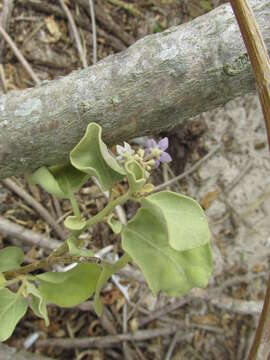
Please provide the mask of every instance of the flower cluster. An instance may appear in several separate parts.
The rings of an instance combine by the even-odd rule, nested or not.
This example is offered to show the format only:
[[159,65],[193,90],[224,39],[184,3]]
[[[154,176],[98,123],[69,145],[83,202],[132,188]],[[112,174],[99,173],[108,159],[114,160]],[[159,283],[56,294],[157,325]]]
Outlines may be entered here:
[[141,148],[135,152],[128,143],[124,142],[124,146],[117,145],[116,148],[117,155],[117,159],[120,163],[124,163],[130,159],[133,158],[141,164],[143,168],[147,171],[151,171],[153,167],[158,167],[162,163],[167,163],[173,160],[171,157],[165,150],[167,150],[169,144],[167,136],[158,142],[153,139],[149,139],[145,150]]
[[149,139],[148,142],[147,146],[146,151],[147,154],[152,155],[155,160],[155,166],[157,167],[162,163],[167,163],[172,161],[172,160],[171,156],[164,150],[167,150],[169,144],[168,142],[168,138],[166,137],[161,139],[158,143],[153,139]]

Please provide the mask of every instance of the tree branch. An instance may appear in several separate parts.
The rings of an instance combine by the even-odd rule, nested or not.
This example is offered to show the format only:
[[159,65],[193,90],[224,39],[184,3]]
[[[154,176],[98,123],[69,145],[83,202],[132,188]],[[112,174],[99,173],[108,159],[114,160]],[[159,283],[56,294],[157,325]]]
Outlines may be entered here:
[[[0,97],[0,179],[45,165],[61,163],[67,160],[69,152],[82,136],[88,123],[95,121],[103,127],[105,141],[111,144],[122,140],[167,130],[202,112],[224,104],[231,99],[251,91],[255,88],[250,63],[230,5],[224,5],[209,13],[190,22],[158,34],[149,36],[137,42],[124,52],[110,57],[82,71],[76,71],[66,77],[46,83],[41,86],[19,92],[11,92]],[[268,49],[270,49],[270,2],[266,0],[252,0],[252,4]]]

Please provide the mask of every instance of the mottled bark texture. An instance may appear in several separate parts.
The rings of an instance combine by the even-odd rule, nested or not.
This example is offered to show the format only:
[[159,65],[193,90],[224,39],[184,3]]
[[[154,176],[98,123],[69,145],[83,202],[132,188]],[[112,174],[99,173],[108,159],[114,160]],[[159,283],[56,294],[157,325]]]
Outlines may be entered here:
[[[181,26],[174,27],[164,32],[146,37],[119,54],[111,56],[84,70],[74,72],[66,77],[45,83],[41,86],[18,92],[12,92],[0,98],[0,178],[22,173],[27,170],[32,170],[45,164],[50,165],[65,162],[68,158],[68,153],[81,137],[88,123],[95,121],[103,127],[105,141],[111,144],[140,135],[147,135],[170,129],[177,125],[202,112],[224,104],[231,99],[254,90],[254,81],[250,64],[245,47],[230,5],[224,5],[207,14]],[[270,46],[270,0],[252,0],[251,2],[269,52]]]

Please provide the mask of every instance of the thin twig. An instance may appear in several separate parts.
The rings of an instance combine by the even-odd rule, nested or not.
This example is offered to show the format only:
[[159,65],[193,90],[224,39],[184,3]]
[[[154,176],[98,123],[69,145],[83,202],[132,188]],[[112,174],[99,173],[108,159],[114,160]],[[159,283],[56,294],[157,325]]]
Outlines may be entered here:
[[253,165],[252,161],[248,160],[246,164],[244,166],[242,170],[240,170],[239,174],[234,178],[226,188],[224,191],[224,193],[226,196],[233,190],[246,174],[250,171],[253,166]]
[[166,354],[165,359],[166,360],[170,360],[172,357],[175,347],[177,343],[177,339],[179,338],[180,333],[178,332],[176,332],[171,342]]
[[6,81],[5,72],[3,64],[0,64],[0,74],[1,82],[4,94],[5,93],[7,93],[8,89],[7,90],[7,85]]
[[[123,307],[122,313],[123,321],[122,327],[124,335],[125,334],[128,332],[127,317],[127,303],[125,303]],[[126,360],[132,360],[131,350],[130,349],[129,345],[125,340],[122,344],[123,353]]]
[[248,314],[257,315],[260,313],[262,306],[262,302],[256,301],[247,301],[235,299],[221,294],[220,288],[214,288],[206,290],[200,289],[195,289],[188,295],[174,302],[175,303],[168,304],[154,311],[147,316],[138,319],[138,327],[142,327],[155,320],[162,317],[168,313],[174,311],[192,301],[196,299],[200,299],[208,301],[213,305],[223,310],[235,312],[241,314]]
[[52,250],[56,249],[61,245],[60,241],[50,238],[38,233],[36,233],[10,221],[1,216],[0,217],[0,233],[5,236],[13,237],[27,244],[37,246],[45,249]]
[[146,325],[154,320],[163,316],[169,312],[175,311],[176,310],[181,307],[185,305],[190,301],[190,297],[184,297],[170,304],[167,304],[161,308],[158,309],[149,314],[149,315],[142,318],[138,320],[138,327],[142,327]]
[[10,179],[6,179],[2,180],[2,182],[5,186],[15,193],[20,197],[28,204],[33,208],[34,208],[39,215],[49,224],[59,237],[63,240],[65,240],[67,236],[66,232],[59,225],[56,221],[50,214],[41,204],[22,188],[18,186],[15,182]]
[[88,348],[93,347],[100,348],[111,347],[114,345],[121,343],[125,341],[144,341],[158,337],[168,336],[182,329],[186,326],[183,324],[175,325],[164,328],[151,329],[147,330],[142,330],[132,333],[105,336],[103,337],[97,337],[77,338],[73,340],[68,338],[58,339],[41,339],[36,342],[37,347],[45,347],[49,346],[67,349],[81,348]]
[[90,12],[92,27],[93,46],[93,64],[96,64],[97,60],[97,43],[96,26],[95,14],[94,7],[94,0],[89,0]]
[[[96,2],[95,7],[95,15],[98,22],[103,25],[105,29],[106,29],[112,34],[116,35],[117,38],[121,39],[123,43],[129,46],[133,43],[134,43],[134,39],[131,35],[124,31],[123,32],[123,27],[116,23],[108,12],[104,7],[99,4],[101,4],[100,2]],[[88,13],[90,12],[89,5],[89,0],[77,0],[78,3],[85,8],[85,9]]]
[[142,17],[142,13],[132,4],[128,4],[121,0],[108,0],[110,3],[119,7],[122,8],[127,11],[132,15],[138,17]]
[[187,170],[183,173],[177,176],[172,179],[161,184],[155,187],[154,191],[159,191],[162,189],[167,187],[186,177],[195,171],[200,167],[200,165],[206,161],[216,153],[221,147],[220,143],[218,146],[217,146],[213,149],[205,156]]
[[[53,15],[58,18],[67,19],[66,13],[62,9],[55,5],[43,2],[38,2],[35,0],[16,0],[16,4],[26,7],[26,6],[30,8],[49,15]],[[101,28],[97,26],[97,33],[103,38],[107,39],[110,44],[114,50],[119,51],[124,50],[126,47],[122,41],[116,37],[109,33],[107,33]],[[89,31],[89,22],[87,18],[81,15],[73,14],[73,18],[77,25],[86,31]]]
[[82,46],[81,41],[75,22],[71,13],[69,9],[65,4],[64,0],[59,0],[60,4],[68,19],[71,29],[73,33],[77,49],[79,53],[80,58],[84,68],[88,67],[87,63],[85,53]]
[[11,38],[3,28],[0,24],[0,32],[3,37],[10,47],[19,61],[20,61],[23,66],[35,83],[37,85],[39,85],[41,82],[37,76],[32,69],[30,65],[24,57]]
[[[2,7],[0,15],[0,23],[3,28],[8,34],[10,22],[14,5],[14,0],[3,0],[2,3]],[[0,60],[1,64],[3,62],[4,52],[5,45],[4,40],[0,40]]]

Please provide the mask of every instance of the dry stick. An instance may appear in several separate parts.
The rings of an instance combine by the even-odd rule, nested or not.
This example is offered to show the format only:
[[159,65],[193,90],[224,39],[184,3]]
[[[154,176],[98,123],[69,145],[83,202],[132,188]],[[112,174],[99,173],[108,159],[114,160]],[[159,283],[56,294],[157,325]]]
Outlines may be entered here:
[[[4,29],[8,32],[14,4],[14,0],[3,0],[2,3],[2,7],[0,17],[0,23],[3,28]],[[4,40],[0,40],[0,60],[1,64],[3,62],[4,52]]]
[[0,75],[1,83],[3,90],[4,93],[7,93],[7,85],[6,81],[5,72],[4,68],[2,64],[0,64]]
[[32,78],[36,85],[38,85],[41,83],[39,79],[35,73],[33,71],[30,65],[24,57],[13,41],[0,24],[0,32],[1,34],[12,50],[17,58],[21,63],[30,76]]
[[143,16],[141,12],[132,4],[128,4],[125,2],[121,0],[106,0],[108,1],[112,4],[124,9],[127,11],[132,15],[137,17],[141,17]]
[[96,64],[97,60],[97,44],[96,27],[95,15],[94,6],[94,0],[89,0],[90,13],[92,26],[93,42],[93,64]]
[[247,314],[256,315],[260,314],[262,306],[262,302],[256,301],[247,301],[235,299],[221,294],[220,288],[213,288],[208,290],[198,289],[193,290],[191,294],[180,299],[174,302],[175,303],[168,304],[154,311],[147,316],[137,319],[138,327],[142,327],[155,320],[162,317],[168,313],[168,312],[172,312],[187,304],[193,300],[199,299],[208,301],[215,306],[219,308],[227,311],[231,311],[240,314]]
[[154,320],[163,316],[169,312],[175,311],[176,310],[181,307],[185,305],[189,302],[191,301],[191,297],[187,296],[180,299],[171,304],[167,304],[161,308],[157,310],[154,311],[147,316],[144,317],[140,319],[138,319],[138,327],[142,327],[146,325]]
[[62,243],[60,241],[50,238],[38,233],[36,233],[10,221],[1,216],[0,217],[0,233],[6,236],[12,237],[22,241],[23,242],[30,245],[38,246],[45,249],[51,250],[55,250],[56,248],[60,247]]
[[[17,3],[22,6],[26,6],[30,8],[49,15],[54,15],[59,18],[67,19],[67,15],[62,9],[55,5],[46,3],[38,2],[35,0],[17,0]],[[98,34],[102,37],[108,39],[112,47],[115,51],[120,51],[126,48],[123,42],[110,34],[105,33],[104,29],[98,28],[97,29]],[[73,14],[73,17],[77,25],[87,31],[89,31],[89,22],[87,18],[80,15]]]
[[52,228],[61,239],[64,240],[66,239],[67,235],[63,229],[59,225],[46,209],[38,202],[28,193],[23,189],[16,184],[15,182],[10,179],[4,179],[6,180],[2,180],[2,182],[5,186],[11,190],[24,200],[29,205],[36,210],[36,211]]
[[79,53],[82,64],[85,69],[88,65],[87,64],[85,53],[83,50],[80,37],[79,36],[73,17],[69,9],[65,4],[64,0],[59,0],[59,2],[68,19],[71,29],[73,33],[77,49]]
[[156,186],[154,189],[154,191],[159,191],[164,188],[173,184],[189,175],[193,172],[197,170],[200,166],[203,163],[207,160],[212,156],[220,149],[221,145],[220,144],[217,146],[212,150],[205,156],[187,170],[183,173],[177,176],[170,180],[165,182],[160,185]]
[[[254,73],[256,84],[264,116],[269,146],[270,149],[270,62],[267,51],[253,12],[247,0],[230,0],[231,4],[237,20],[247,49]],[[265,297],[263,309],[252,347],[249,356],[249,360],[259,359],[267,359],[270,353],[270,274],[269,276],[268,285]]]
[[104,336],[106,337],[92,337],[72,339],[49,339],[39,340],[35,343],[37,347],[45,347],[49,346],[67,349],[81,348],[91,348],[89,347],[99,348],[110,347],[116,344],[121,343],[125,341],[143,341],[151,339],[162,336],[168,336],[180,330],[185,328],[185,324],[180,324],[178,325],[174,325],[164,328],[151,329],[147,330],[142,330],[132,333]]
[[177,343],[177,339],[180,337],[180,333],[178,332],[176,332],[171,342],[166,354],[165,359],[166,360],[170,360],[172,357],[175,347]]
[[[97,21],[104,26],[104,28],[108,30],[109,32],[113,34],[128,46],[135,42],[134,41],[133,37],[128,34],[127,32],[123,31],[123,28],[115,22],[108,12],[102,7],[100,6],[99,2],[97,2],[95,8],[95,13]],[[89,14],[89,0],[77,0],[78,4],[80,4]]]

